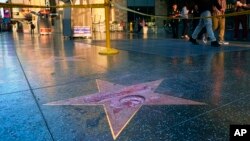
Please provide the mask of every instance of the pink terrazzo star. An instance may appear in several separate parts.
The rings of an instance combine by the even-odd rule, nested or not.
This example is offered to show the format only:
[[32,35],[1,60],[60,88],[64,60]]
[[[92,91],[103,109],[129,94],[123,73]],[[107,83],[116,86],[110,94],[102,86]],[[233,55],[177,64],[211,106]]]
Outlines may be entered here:
[[130,86],[126,86],[120,85],[105,81],[100,80],[96,80],[99,91],[98,93],[93,94],[85,96],[81,96],[64,100],[51,102],[44,105],[103,105],[106,113],[107,117],[111,130],[113,138],[116,139],[125,127],[137,112],[142,105],[203,105],[204,103],[194,101],[167,95],[155,93],[155,89],[159,86],[162,81],[163,80],[159,80]]

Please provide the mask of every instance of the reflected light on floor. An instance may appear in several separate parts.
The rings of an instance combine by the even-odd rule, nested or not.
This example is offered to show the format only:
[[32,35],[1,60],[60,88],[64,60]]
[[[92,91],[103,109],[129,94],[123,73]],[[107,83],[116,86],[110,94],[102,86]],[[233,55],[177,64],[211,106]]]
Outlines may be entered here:
[[143,34],[143,39],[148,39],[148,34]]
[[212,95],[212,103],[215,105],[219,105],[220,100],[221,96],[222,88],[223,90],[224,73],[225,72],[224,69],[224,52],[222,52],[213,56],[215,57],[212,60],[212,70],[211,70],[212,72],[214,81]]

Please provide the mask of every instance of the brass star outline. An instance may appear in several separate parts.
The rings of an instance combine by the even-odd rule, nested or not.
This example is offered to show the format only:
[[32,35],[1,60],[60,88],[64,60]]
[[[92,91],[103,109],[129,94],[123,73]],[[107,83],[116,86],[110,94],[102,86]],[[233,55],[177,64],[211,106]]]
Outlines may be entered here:
[[99,92],[90,95],[71,98],[69,99],[51,102],[44,105],[102,105],[104,108],[109,124],[114,141],[120,134],[126,126],[140,109],[142,105],[204,105],[205,103],[198,102],[186,99],[171,96],[162,94],[154,93],[155,90],[160,84],[163,80],[158,80],[129,86],[125,86],[97,79],[96,81]]

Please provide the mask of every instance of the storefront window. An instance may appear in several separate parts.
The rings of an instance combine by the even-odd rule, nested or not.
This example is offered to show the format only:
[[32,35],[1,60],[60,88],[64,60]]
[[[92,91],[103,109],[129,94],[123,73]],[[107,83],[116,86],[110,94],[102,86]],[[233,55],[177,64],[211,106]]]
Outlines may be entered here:
[[[128,8],[139,12],[151,15],[155,15],[155,0],[128,0],[127,2]],[[136,13],[130,12],[128,12],[128,22],[134,22],[138,20],[139,19],[144,19],[146,21],[151,21],[151,18],[148,16],[144,16]]]

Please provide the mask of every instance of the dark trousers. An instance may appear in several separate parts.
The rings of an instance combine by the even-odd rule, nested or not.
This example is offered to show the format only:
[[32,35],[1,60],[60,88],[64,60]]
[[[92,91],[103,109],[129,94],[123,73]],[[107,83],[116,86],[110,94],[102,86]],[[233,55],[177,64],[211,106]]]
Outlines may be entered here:
[[247,15],[238,15],[240,16],[235,16],[235,25],[234,34],[234,38],[239,38],[239,27],[240,23],[241,23],[243,30],[243,39],[246,39],[248,34],[247,21]]
[[139,24],[138,23],[138,28],[137,33],[138,33],[142,30],[142,26]]
[[192,24],[192,30],[194,31],[196,27],[199,23],[199,19],[193,19]]
[[183,25],[183,29],[182,36],[188,35],[188,27],[189,29],[188,22],[189,22],[188,19],[182,19]]
[[176,21],[172,21],[171,24],[172,30],[173,38],[178,38],[179,26],[179,22],[175,20]]

